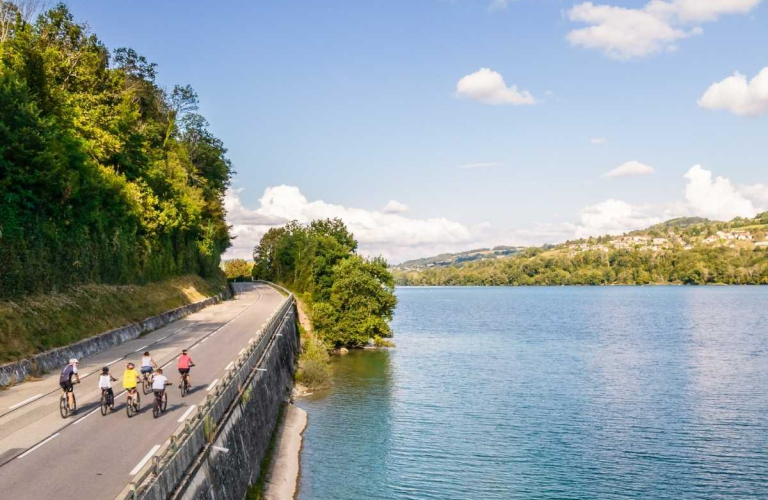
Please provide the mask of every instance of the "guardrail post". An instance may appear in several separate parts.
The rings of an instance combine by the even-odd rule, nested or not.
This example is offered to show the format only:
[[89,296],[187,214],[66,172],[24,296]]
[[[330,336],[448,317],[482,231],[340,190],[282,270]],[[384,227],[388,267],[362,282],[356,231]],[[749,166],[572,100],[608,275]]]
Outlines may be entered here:
[[153,474],[157,475],[158,474],[160,458],[160,457],[156,455],[152,457],[153,464],[153,468],[152,470]]
[[136,500],[138,497],[137,487],[135,483],[136,482],[130,482],[129,485],[131,489],[131,498],[134,500]]

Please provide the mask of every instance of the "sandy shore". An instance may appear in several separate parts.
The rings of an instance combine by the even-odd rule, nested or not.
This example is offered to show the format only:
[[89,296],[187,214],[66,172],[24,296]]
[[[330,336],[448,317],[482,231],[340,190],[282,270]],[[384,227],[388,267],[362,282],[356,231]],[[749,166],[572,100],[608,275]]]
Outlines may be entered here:
[[278,431],[278,435],[275,454],[265,487],[264,494],[266,500],[293,500],[297,490],[302,439],[302,434],[307,424],[307,412],[289,403],[286,408],[284,420]]

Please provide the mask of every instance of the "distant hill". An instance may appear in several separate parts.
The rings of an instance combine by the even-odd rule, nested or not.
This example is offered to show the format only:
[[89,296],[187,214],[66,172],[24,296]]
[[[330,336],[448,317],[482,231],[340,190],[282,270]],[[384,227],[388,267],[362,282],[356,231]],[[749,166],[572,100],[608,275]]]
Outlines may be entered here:
[[392,266],[392,269],[406,271],[420,270],[429,268],[455,266],[480,260],[495,259],[507,257],[514,255],[524,250],[525,247],[498,246],[493,248],[482,248],[456,253],[446,253],[431,257],[411,260],[402,263],[396,266]]
[[702,218],[678,218],[644,229],[617,236],[607,235],[540,247],[497,247],[493,249],[481,249],[409,261],[393,268],[399,285],[575,285],[676,283],[681,284],[768,284],[768,212],[753,218],[738,218],[728,222],[712,221]]

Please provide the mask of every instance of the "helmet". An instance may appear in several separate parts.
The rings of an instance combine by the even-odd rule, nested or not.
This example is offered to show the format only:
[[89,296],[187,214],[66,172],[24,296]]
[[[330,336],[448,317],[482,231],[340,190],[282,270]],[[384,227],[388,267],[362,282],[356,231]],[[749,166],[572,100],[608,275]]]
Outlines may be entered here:
[[69,361],[70,364],[77,363],[78,363],[78,360],[75,358],[71,358]]

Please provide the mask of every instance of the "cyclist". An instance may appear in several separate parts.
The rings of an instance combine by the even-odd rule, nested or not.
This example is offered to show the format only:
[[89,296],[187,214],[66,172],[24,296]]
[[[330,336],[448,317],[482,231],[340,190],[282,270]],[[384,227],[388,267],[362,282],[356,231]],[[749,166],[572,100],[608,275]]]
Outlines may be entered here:
[[72,403],[73,383],[72,378],[75,377],[75,383],[80,383],[79,375],[77,370],[78,360],[74,358],[71,358],[68,365],[63,368],[60,375],[60,386],[63,392],[67,397],[69,408],[72,408]]
[[153,369],[157,370],[158,366],[148,351],[143,354],[140,371],[142,376],[146,375],[151,382],[152,378]]
[[178,370],[181,375],[182,379],[179,384],[180,389],[182,381],[186,378],[188,387],[191,387],[190,373],[190,369],[194,364],[186,349],[183,349],[177,365]]
[[129,362],[123,374],[123,386],[130,396],[136,399],[137,404],[140,403],[140,397],[136,389],[137,385],[140,380],[139,374],[135,371],[135,366],[133,363]]
[[164,376],[162,368],[158,368],[154,377],[152,387],[156,400],[161,400],[166,386],[172,384],[168,380],[166,376]]
[[111,386],[111,382],[115,382],[119,379],[114,378],[109,372],[109,366],[104,366],[100,375],[98,384],[100,389],[108,394],[110,398],[114,399],[114,394]]

